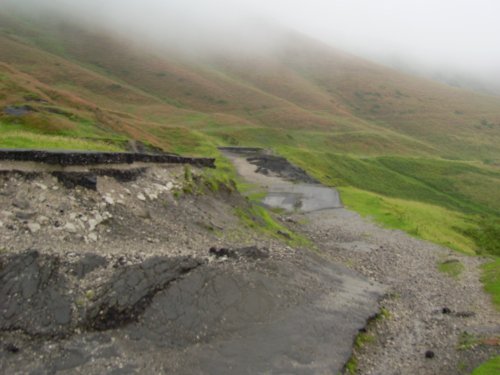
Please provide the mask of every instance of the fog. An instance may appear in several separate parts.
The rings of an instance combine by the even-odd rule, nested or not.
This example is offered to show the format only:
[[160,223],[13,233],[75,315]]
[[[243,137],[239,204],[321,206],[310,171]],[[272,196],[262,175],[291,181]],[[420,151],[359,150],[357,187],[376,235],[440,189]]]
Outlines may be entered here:
[[321,40],[333,46],[396,68],[431,76],[450,82],[455,80],[457,84],[475,82],[472,86],[494,89],[497,83],[500,92],[500,1],[495,0],[372,0],[132,0],[1,0],[0,9],[10,11],[13,7],[38,16],[47,12],[60,14],[67,20],[82,22],[91,27],[112,30],[163,46],[176,45],[191,52],[204,51],[231,45],[249,49],[265,47],[275,42],[276,34],[270,30],[291,29]]

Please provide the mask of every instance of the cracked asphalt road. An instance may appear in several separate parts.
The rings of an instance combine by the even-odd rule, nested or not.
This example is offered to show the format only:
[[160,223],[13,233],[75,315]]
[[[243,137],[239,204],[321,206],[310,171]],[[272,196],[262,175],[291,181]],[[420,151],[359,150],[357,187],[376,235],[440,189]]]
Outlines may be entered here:
[[[377,312],[382,287],[308,249],[293,249],[280,242],[241,232],[233,208],[246,203],[241,197],[229,195],[174,198],[173,192],[161,187],[181,184],[182,169],[156,169],[138,174],[133,181],[120,181],[111,176],[96,176],[96,189],[70,188],[45,173],[26,175],[5,173],[0,177],[4,193],[0,195],[2,225],[0,231],[6,247],[0,253],[0,372],[7,374],[312,374],[338,374],[351,354],[353,340],[368,318]],[[208,225],[199,223],[212,223],[228,237],[216,236]],[[230,257],[209,249],[215,244],[228,250]],[[41,190],[46,199],[35,199]],[[34,228],[30,220],[42,223]],[[146,199],[141,191],[149,192]]]

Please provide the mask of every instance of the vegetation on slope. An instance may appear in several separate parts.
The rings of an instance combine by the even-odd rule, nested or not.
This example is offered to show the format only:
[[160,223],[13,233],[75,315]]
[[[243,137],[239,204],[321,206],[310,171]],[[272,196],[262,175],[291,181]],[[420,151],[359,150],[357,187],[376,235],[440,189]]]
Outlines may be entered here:
[[496,356],[491,359],[473,371],[471,375],[496,375],[496,374],[500,373],[500,356]]

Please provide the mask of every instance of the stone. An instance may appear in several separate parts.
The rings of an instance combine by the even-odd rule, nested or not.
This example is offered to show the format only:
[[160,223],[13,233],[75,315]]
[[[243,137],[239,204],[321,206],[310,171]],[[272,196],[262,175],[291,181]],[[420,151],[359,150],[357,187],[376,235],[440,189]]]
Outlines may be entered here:
[[97,234],[95,233],[90,233],[88,236],[88,240],[92,242],[97,242],[98,238]]
[[149,219],[151,218],[151,214],[148,208],[144,206],[145,207],[140,206],[142,207],[137,207],[134,211],[137,216],[144,219]]
[[290,240],[291,239],[291,235],[288,233],[284,231],[280,230],[279,231],[278,229],[277,234],[284,237],[285,238]]
[[5,351],[10,352],[8,353],[16,354],[20,352],[20,348],[14,344],[13,343],[9,343],[5,345]]
[[430,359],[434,358],[435,357],[435,353],[431,350],[427,350],[425,353],[425,358]]
[[73,189],[77,187],[77,186],[96,191],[97,189],[97,177],[94,173],[68,172],[53,172],[53,174],[65,187],[69,189]]
[[33,234],[37,233],[41,228],[40,224],[32,222],[31,222],[27,224],[29,231]]
[[138,199],[142,201],[146,201],[146,197],[143,195],[145,194],[139,193],[138,192],[137,197]]
[[70,233],[76,233],[77,231],[77,230],[76,226],[72,223],[68,222],[64,227],[65,230]]
[[10,116],[21,117],[35,111],[36,110],[32,107],[28,105],[23,105],[21,106],[8,106],[3,109],[3,113],[4,113]]
[[13,217],[13,213],[9,211],[2,210],[1,212],[0,210],[0,216],[1,216],[6,219],[11,217],[12,215]]
[[158,199],[158,194],[151,192],[147,193],[147,194],[150,200],[154,200]]
[[104,199],[107,204],[112,205],[114,204],[114,200],[113,198],[109,196],[105,196]]
[[15,198],[12,203],[13,206],[23,210],[27,210],[29,207],[29,202],[26,200],[18,198]]
[[36,211],[17,211],[15,214],[16,218],[20,220],[28,220],[32,218],[36,215]]
[[42,216],[38,216],[36,220],[40,225],[47,225],[50,221],[50,219],[48,217],[41,215]]
[[257,259],[264,259],[269,257],[269,250],[265,248],[260,249],[256,246],[248,246],[250,247],[245,247],[237,249],[230,249],[222,248],[218,249],[215,247],[211,247],[208,252],[218,258],[224,257],[231,258],[235,258],[244,257],[256,260]]
[[96,227],[99,223],[96,219],[89,219],[88,222],[89,227],[89,231],[94,231]]
[[444,307],[443,309],[442,307],[442,314],[450,314],[451,312],[451,311],[448,307]]

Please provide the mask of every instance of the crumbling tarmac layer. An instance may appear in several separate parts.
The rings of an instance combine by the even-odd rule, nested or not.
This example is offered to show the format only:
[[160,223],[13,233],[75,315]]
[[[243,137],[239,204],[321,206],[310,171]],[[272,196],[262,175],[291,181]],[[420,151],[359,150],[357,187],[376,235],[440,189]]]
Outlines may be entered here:
[[162,154],[138,153],[114,152],[67,151],[61,150],[56,151],[52,150],[35,150],[13,149],[0,149],[0,161],[34,162],[62,166],[85,166],[98,165],[144,163],[159,163],[182,164],[189,164],[200,167],[215,167],[215,159],[211,158],[201,158],[185,157],[173,154],[160,153]]
[[0,256],[0,373],[13,374],[79,373],[84,374],[148,374],[161,373],[184,374],[246,374],[267,373],[326,374],[339,373],[350,355],[355,334],[378,309],[377,302],[383,292],[379,284],[368,281],[354,272],[330,262],[310,250],[293,248],[274,238],[250,231],[239,222],[234,210],[247,208],[248,202],[238,194],[225,189],[200,195],[178,195],[183,186],[184,172],[182,166],[152,166],[123,181],[111,175],[96,175],[95,189],[66,183],[50,173],[0,173],[0,235],[2,239]]

